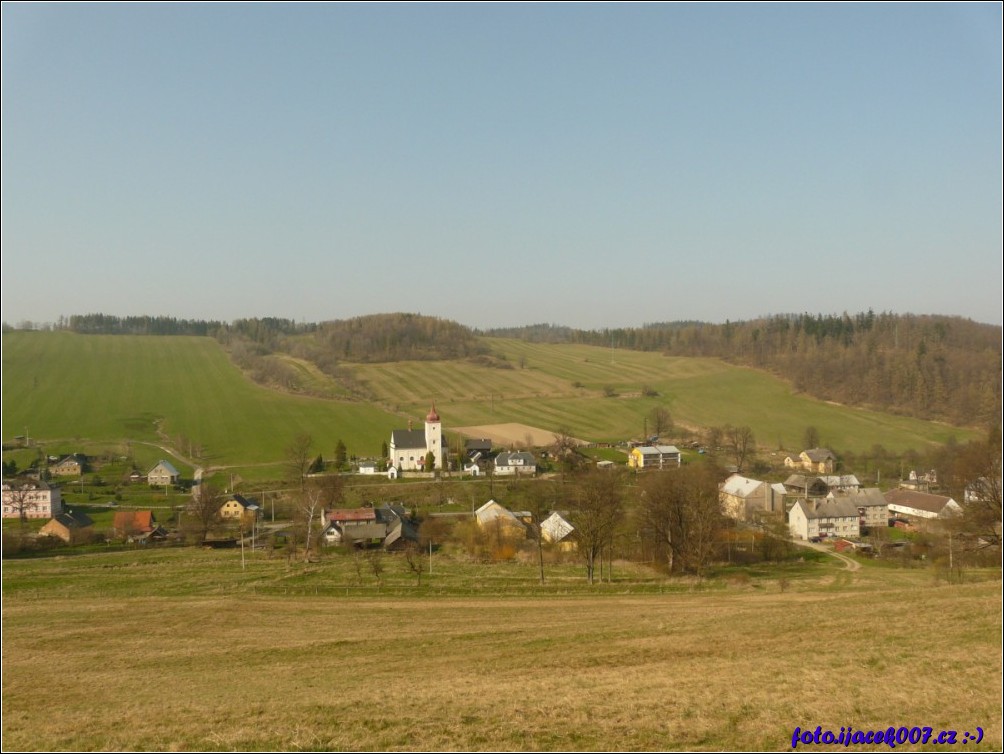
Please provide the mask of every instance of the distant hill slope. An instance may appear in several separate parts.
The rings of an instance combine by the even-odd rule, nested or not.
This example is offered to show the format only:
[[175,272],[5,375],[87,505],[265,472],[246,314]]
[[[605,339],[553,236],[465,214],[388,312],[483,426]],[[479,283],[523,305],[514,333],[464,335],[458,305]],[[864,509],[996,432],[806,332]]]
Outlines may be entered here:
[[877,313],[871,311],[854,315],[781,315],[719,325],[695,322],[656,323],[642,327],[589,331],[543,325],[487,331],[487,335],[522,339],[528,342],[573,343],[661,352],[671,356],[720,357],[732,363],[764,369],[791,382],[796,389],[822,399],[963,425],[988,425],[991,418],[1001,413],[1001,327],[950,316]]
[[[65,332],[8,332],[3,335],[3,433],[6,440],[25,431],[43,439],[166,440],[182,448],[195,446],[210,464],[280,462],[292,438],[303,431],[313,436],[317,450],[328,458],[341,438],[352,454],[377,456],[382,443],[411,416],[419,423],[434,399],[447,431],[454,426],[517,422],[551,431],[566,428],[575,436],[600,441],[640,437],[653,407],[666,406],[679,426],[702,427],[729,423],[752,426],[762,447],[797,449],[806,426],[816,426],[823,441],[837,448],[861,450],[880,444],[890,450],[917,449],[955,437],[964,441],[971,433],[940,424],[833,405],[793,393],[786,383],[762,372],[728,365],[718,359],[668,358],[660,354],[576,345],[532,344],[510,339],[481,339],[477,345],[494,350],[490,363],[511,365],[502,369],[471,359],[340,365],[346,376],[372,402],[331,400],[285,394],[254,385],[229,360],[218,342],[208,337],[183,336],[81,335]],[[334,379],[308,369],[322,390],[338,390]]]
[[182,336],[81,335],[65,332],[10,332],[3,334],[3,432],[5,441],[28,430],[31,436],[46,439],[136,440],[166,442],[186,452],[190,445],[201,449],[207,463],[250,463],[282,461],[285,448],[298,433],[312,435],[318,452],[331,457],[338,439],[344,439],[351,453],[378,456],[383,442],[403,421],[372,404],[343,402],[288,395],[254,385],[231,363],[216,341],[208,337]]
[[[691,321],[656,323],[634,328],[581,330],[549,324],[485,331],[489,338],[513,338],[532,343],[575,344],[663,353],[669,356],[715,357],[774,373],[800,391],[820,399],[964,426],[986,426],[1001,413],[1001,328],[957,317],[867,312],[853,315],[787,314],[719,325]],[[301,323],[279,318],[253,318],[227,323],[158,317],[117,317],[100,314],[71,316],[67,326],[75,332],[118,334],[206,334],[218,338],[244,373],[262,385],[325,397],[371,397],[344,366],[353,364],[466,359],[484,366],[509,367],[514,365],[497,358],[495,345],[467,327],[446,319],[396,312],[320,323]]]

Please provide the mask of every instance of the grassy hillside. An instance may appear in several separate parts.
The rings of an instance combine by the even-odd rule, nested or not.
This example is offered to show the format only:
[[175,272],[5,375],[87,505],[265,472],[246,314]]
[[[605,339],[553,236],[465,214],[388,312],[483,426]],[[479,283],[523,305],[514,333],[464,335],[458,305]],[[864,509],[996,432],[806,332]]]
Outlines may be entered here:
[[[943,424],[840,406],[797,394],[784,382],[761,371],[731,366],[717,359],[667,357],[656,353],[607,349],[586,345],[541,344],[492,337],[489,341],[494,351],[503,354],[513,369],[485,368],[464,362],[409,362],[349,367],[356,379],[365,385],[377,400],[417,415],[433,396],[447,427],[515,421],[552,430],[566,426],[575,436],[598,441],[614,441],[643,435],[646,415],[656,406],[667,406],[677,424],[694,428],[729,424],[751,426],[762,448],[799,449],[806,426],[816,426],[824,443],[840,449],[864,451],[879,443],[890,450],[923,449],[930,444],[972,437],[972,432]],[[643,392],[657,392],[653,398]]]
[[[1001,750],[1000,583],[937,583],[929,569],[896,569],[867,564],[856,573],[814,563],[784,589],[778,579],[666,580],[624,563],[612,584],[585,587],[581,565],[551,568],[551,583],[539,588],[533,564],[482,565],[440,558],[419,588],[401,556],[384,556],[383,586],[377,586],[368,566],[357,572],[351,555],[333,556],[308,566],[249,554],[245,571],[238,552],[176,549],[4,562],[3,575],[3,741],[10,750],[327,750],[790,751],[794,727],[867,730],[919,726],[958,730],[958,745],[940,750]],[[983,741],[962,746],[963,732],[983,728]],[[57,694],[60,714],[38,701]],[[850,751],[891,749],[857,744]],[[907,752],[940,748],[906,745]]]
[[381,444],[402,421],[373,405],[331,401],[282,394],[253,385],[229,361],[217,342],[210,338],[84,335],[65,333],[14,332],[3,334],[3,437],[7,440],[24,432],[45,440],[132,440],[175,445],[179,435],[205,447],[206,458],[213,463],[252,463],[281,461],[285,448],[298,433],[310,433],[319,452],[332,456],[337,440],[342,437],[354,453],[379,454]]
[[[314,437],[316,450],[330,457],[339,438],[357,455],[376,455],[392,429],[403,425],[409,415],[419,422],[435,399],[446,428],[515,421],[553,431],[566,426],[575,436],[602,442],[642,436],[645,417],[654,406],[667,406],[680,426],[750,425],[764,448],[798,449],[806,425],[816,426],[824,443],[840,449],[865,450],[878,443],[892,451],[970,437],[972,433],[940,424],[837,406],[794,394],[786,383],[761,372],[730,366],[714,359],[664,357],[659,354],[576,345],[547,345],[492,338],[485,341],[514,368],[505,369],[464,361],[430,361],[343,366],[373,399],[373,403],[327,400],[279,393],[254,385],[231,364],[218,343],[210,338],[84,335],[61,332],[11,332],[3,335],[3,438],[24,434],[50,442],[123,442],[127,440],[185,448],[192,444],[203,447],[204,462],[219,465],[279,462],[294,435],[305,432]],[[314,370],[311,377],[320,384],[331,379]],[[155,458],[160,452],[152,446],[142,451]]]

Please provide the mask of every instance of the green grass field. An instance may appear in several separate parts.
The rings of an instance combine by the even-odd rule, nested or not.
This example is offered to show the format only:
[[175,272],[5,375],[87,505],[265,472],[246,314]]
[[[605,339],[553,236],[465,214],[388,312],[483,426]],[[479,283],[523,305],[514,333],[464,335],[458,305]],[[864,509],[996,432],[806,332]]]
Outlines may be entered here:
[[308,433],[314,438],[316,451],[330,457],[340,437],[358,454],[379,455],[381,444],[402,421],[374,405],[334,401],[282,394],[254,385],[236,369],[216,342],[210,338],[185,337],[98,336],[57,333],[16,332],[3,334],[3,431],[5,439],[28,432],[30,436],[71,448],[81,441],[137,441],[134,451],[152,464],[164,454],[152,446],[174,444],[178,434],[204,446],[209,464],[281,462],[285,449],[297,434]]
[[[46,452],[94,452],[94,446],[135,459],[139,467],[152,466],[170,446],[187,456],[187,443],[203,447],[203,465],[238,465],[246,478],[255,476],[254,465],[280,463],[291,440],[301,432],[313,436],[315,451],[330,459],[340,438],[354,455],[377,456],[392,429],[403,427],[409,416],[420,422],[434,399],[447,429],[457,426],[518,422],[552,431],[567,427],[576,437],[603,442],[642,436],[646,416],[656,406],[667,406],[679,426],[751,425],[762,448],[797,450],[806,425],[816,426],[825,445],[859,452],[879,443],[892,452],[972,437],[973,432],[934,423],[832,405],[795,394],[784,382],[760,372],[733,367],[712,359],[669,358],[656,354],[581,346],[529,344],[514,340],[488,339],[488,344],[515,368],[499,369],[462,362],[416,362],[346,366],[373,396],[373,402],[352,402],[282,394],[253,384],[236,369],[216,342],[208,338],[85,335],[18,331],[3,334],[3,434],[5,441],[24,433],[45,443]],[[338,386],[315,370],[310,377],[316,389],[339,395]],[[658,397],[645,397],[643,390],[657,392]],[[604,397],[609,387],[617,395]]]
[[[480,565],[437,555],[420,587],[400,556],[384,555],[382,584],[351,555],[329,555],[310,565],[249,553],[242,571],[240,552],[163,549],[5,561],[3,572],[3,742],[5,750],[790,750],[793,728],[866,729],[921,726],[985,733],[983,742],[966,750],[1001,750],[1001,594],[999,580],[945,584],[928,568],[904,569],[865,564],[859,572],[844,571],[831,559],[809,562],[765,576],[669,580],[639,565],[617,564],[613,583],[587,587],[580,564],[548,566],[548,585],[540,587],[533,564]],[[908,750],[960,750],[948,745],[899,747]],[[889,750],[875,745],[850,750]]]

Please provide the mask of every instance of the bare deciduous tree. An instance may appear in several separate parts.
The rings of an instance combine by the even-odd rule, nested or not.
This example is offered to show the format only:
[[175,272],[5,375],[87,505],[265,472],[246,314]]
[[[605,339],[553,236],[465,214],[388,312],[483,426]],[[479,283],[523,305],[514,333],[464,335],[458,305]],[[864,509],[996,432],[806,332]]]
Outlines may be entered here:
[[651,430],[654,435],[661,436],[671,431],[673,426],[672,418],[669,411],[665,407],[657,406],[651,410],[648,416],[648,420],[651,426]]
[[715,537],[722,525],[716,469],[708,464],[696,464],[678,469],[655,472],[642,478],[641,483],[642,490],[637,512],[642,533],[665,552],[667,572],[689,570],[699,574],[709,562],[716,547]]
[[576,530],[579,552],[586,559],[587,579],[590,584],[595,583],[595,570],[597,562],[604,550],[610,547],[623,510],[623,480],[618,472],[592,470],[577,477],[569,492],[568,501],[571,508],[569,520]]
[[198,536],[200,542],[205,542],[208,537],[210,531],[220,523],[220,508],[223,503],[223,493],[219,487],[208,481],[204,480],[197,485],[194,491],[193,498],[187,509],[190,526]]
[[3,483],[4,493],[4,507],[16,512],[22,525],[26,524],[29,512],[36,510],[38,506],[35,492],[39,485],[35,482],[24,480],[16,480]]
[[302,494],[305,484],[306,476],[312,460],[311,448],[313,441],[309,434],[298,434],[286,449],[286,466],[290,474],[292,482],[298,485]]
[[749,426],[733,427],[735,426],[727,426],[725,432],[726,443],[735,461],[737,471],[741,472],[746,462],[753,453],[755,448],[755,439],[752,430]]

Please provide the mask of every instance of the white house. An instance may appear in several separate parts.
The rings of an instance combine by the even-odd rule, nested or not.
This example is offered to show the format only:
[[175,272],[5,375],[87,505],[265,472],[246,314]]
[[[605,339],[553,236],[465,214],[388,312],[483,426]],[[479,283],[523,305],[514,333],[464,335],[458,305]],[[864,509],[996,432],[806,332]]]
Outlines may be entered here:
[[797,500],[788,514],[789,529],[792,536],[805,540],[821,537],[847,537],[856,538],[860,536],[860,524],[858,508],[845,498],[817,500]]
[[901,488],[888,490],[884,495],[890,513],[910,518],[931,519],[945,519],[962,512],[961,506],[950,497]]
[[507,452],[499,453],[494,462],[495,466],[494,474],[499,475],[532,475],[536,473],[536,459],[531,453],[524,451],[517,452]]
[[657,445],[653,446],[640,446],[632,449],[628,458],[628,467],[637,469],[650,468],[680,467],[682,461],[681,454],[677,446],[667,445]]
[[171,486],[177,484],[180,478],[178,470],[169,462],[165,460],[160,460],[156,466],[147,473],[147,481],[150,486]]
[[3,503],[3,518],[20,518],[23,514],[25,518],[54,518],[63,512],[60,487],[51,487],[44,482],[36,481],[12,482],[4,481],[2,485]]
[[389,447],[390,467],[395,467],[403,471],[415,471],[423,469],[427,455],[432,452],[435,469],[442,469],[444,461],[441,420],[433,404],[426,418],[424,431],[411,429],[410,424],[408,430],[393,430]]

